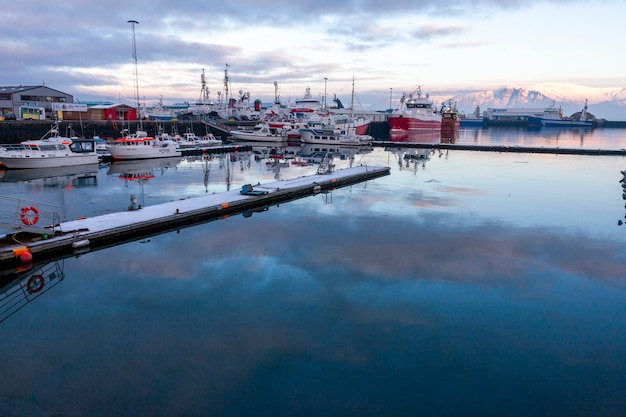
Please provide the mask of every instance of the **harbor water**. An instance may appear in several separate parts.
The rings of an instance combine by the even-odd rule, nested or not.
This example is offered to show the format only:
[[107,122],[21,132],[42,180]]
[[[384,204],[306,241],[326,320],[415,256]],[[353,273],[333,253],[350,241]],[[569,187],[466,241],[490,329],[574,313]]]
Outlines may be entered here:
[[[0,416],[337,416],[354,415],[367,416],[623,416],[626,409],[626,229],[621,170],[626,170],[625,157],[465,151],[378,147],[329,149],[323,145],[255,146],[250,151],[199,157],[124,162],[53,172],[5,171],[0,179],[0,194],[56,205],[63,220],[88,217],[237,189],[244,185],[315,174],[320,153],[334,152],[335,169],[361,164],[391,166],[389,176],[259,210],[33,266],[49,279],[38,297],[25,291],[18,308],[0,317]],[[602,149],[626,149],[626,129],[575,130],[491,128],[462,130],[448,141],[463,144]],[[9,273],[2,276],[0,295],[16,289]],[[414,140],[439,142],[440,138],[421,137]]]

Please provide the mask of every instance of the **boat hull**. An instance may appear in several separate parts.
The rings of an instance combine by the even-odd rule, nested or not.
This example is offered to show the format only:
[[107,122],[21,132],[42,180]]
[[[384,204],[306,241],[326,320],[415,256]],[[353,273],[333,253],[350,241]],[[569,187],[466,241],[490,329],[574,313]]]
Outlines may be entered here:
[[461,118],[460,121],[460,127],[481,127],[485,124],[483,118]]
[[232,134],[233,139],[240,141],[248,141],[271,142],[287,142],[287,137],[280,135],[262,135],[241,131],[231,131],[231,136]]
[[460,121],[458,120],[443,120],[441,124],[441,130],[444,131],[450,131],[457,130],[460,126]]
[[89,155],[49,156],[45,157],[40,156],[32,157],[0,156],[0,163],[8,169],[17,169],[54,168],[94,164],[98,164],[98,155],[94,153]]
[[424,118],[419,118],[414,116],[404,115],[390,115],[387,120],[391,131],[430,131],[441,130],[442,123],[440,117]]
[[355,133],[358,135],[366,135],[368,132],[369,127],[370,123],[368,121],[367,123],[359,124],[355,125]]
[[158,147],[154,146],[143,146],[139,145],[135,146],[121,145],[114,145],[109,148],[111,156],[114,160],[130,160],[141,159],[162,158],[182,156],[179,149],[173,146]]
[[353,146],[357,146],[369,144],[373,139],[368,135],[346,134],[342,134],[336,131],[329,130],[307,129],[300,129],[300,138],[302,143],[307,144],[323,144],[332,145]]
[[581,120],[559,119],[554,119],[535,117],[529,117],[528,120],[529,125],[534,126],[559,127],[593,127],[593,120]]

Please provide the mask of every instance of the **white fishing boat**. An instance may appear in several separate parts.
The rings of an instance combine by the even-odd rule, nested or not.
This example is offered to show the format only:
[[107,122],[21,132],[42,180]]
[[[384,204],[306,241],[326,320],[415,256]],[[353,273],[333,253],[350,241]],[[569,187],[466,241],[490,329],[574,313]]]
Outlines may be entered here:
[[251,141],[274,142],[286,142],[288,138],[288,128],[277,128],[270,126],[270,124],[266,122],[260,122],[251,129],[233,130],[230,133],[235,140],[242,141]]
[[150,137],[145,131],[138,130],[135,134],[128,134],[126,128],[121,138],[115,140],[109,149],[111,156],[114,160],[124,160],[141,159],[160,158],[181,156],[181,152],[177,142],[165,136]]
[[19,144],[12,144],[0,145],[0,163],[9,169],[49,168],[93,164],[98,164],[98,155],[95,149],[94,141],[90,139],[81,139],[75,138],[71,140],[44,139],[42,140],[24,141]]
[[94,136],[93,138],[95,145],[96,152],[99,154],[109,154],[109,150],[110,146],[104,139],[98,136]]
[[215,138],[213,134],[208,133],[204,136],[200,137],[196,135],[192,132],[187,132],[181,136],[175,136],[174,139],[178,144],[180,148],[197,148],[217,146],[222,145],[222,140]]
[[372,137],[368,135],[357,134],[355,125],[349,124],[343,124],[337,125],[330,123],[326,125],[322,123],[312,123],[307,127],[299,130],[301,142],[307,144],[317,144],[340,145],[357,146],[369,144],[373,141]]

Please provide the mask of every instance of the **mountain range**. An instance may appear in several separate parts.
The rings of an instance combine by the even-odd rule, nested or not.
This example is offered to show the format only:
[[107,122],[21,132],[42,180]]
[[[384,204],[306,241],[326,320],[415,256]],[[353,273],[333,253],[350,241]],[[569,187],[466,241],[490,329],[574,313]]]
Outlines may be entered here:
[[458,110],[468,114],[473,112],[478,105],[482,113],[488,108],[543,108],[553,106],[562,109],[563,115],[568,116],[581,111],[587,101],[588,111],[598,119],[603,119],[611,121],[626,121],[626,88],[598,88],[569,84],[550,83],[552,84],[535,84],[523,87],[507,87],[491,90],[471,92],[464,94],[448,96],[435,92],[431,93],[431,99],[440,106],[445,100],[452,99],[456,104]]

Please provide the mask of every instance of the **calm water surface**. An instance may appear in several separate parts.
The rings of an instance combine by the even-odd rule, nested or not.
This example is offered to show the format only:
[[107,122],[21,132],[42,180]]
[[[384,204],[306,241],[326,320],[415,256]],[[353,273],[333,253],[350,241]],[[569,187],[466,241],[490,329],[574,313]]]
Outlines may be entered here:
[[[391,166],[391,176],[287,203],[248,217],[236,216],[66,259],[45,266],[63,271],[64,279],[51,282],[46,292],[0,323],[0,416],[284,416],[382,416],[626,416],[626,225],[618,225],[625,213],[620,171],[626,169],[624,157],[516,154],[462,151],[387,150],[379,147],[351,155],[344,153],[336,158],[337,168],[360,163]],[[19,173],[6,172],[0,183],[1,194],[57,204],[64,220],[126,210],[133,195],[144,206],[238,188],[245,184],[313,174],[317,166],[267,168],[268,149],[257,148],[254,152],[217,156],[209,161],[180,159],[118,164],[75,175],[20,181]],[[561,131],[490,129],[460,131],[457,143],[498,144],[626,149],[625,130]],[[297,146],[282,151],[298,152]]]

